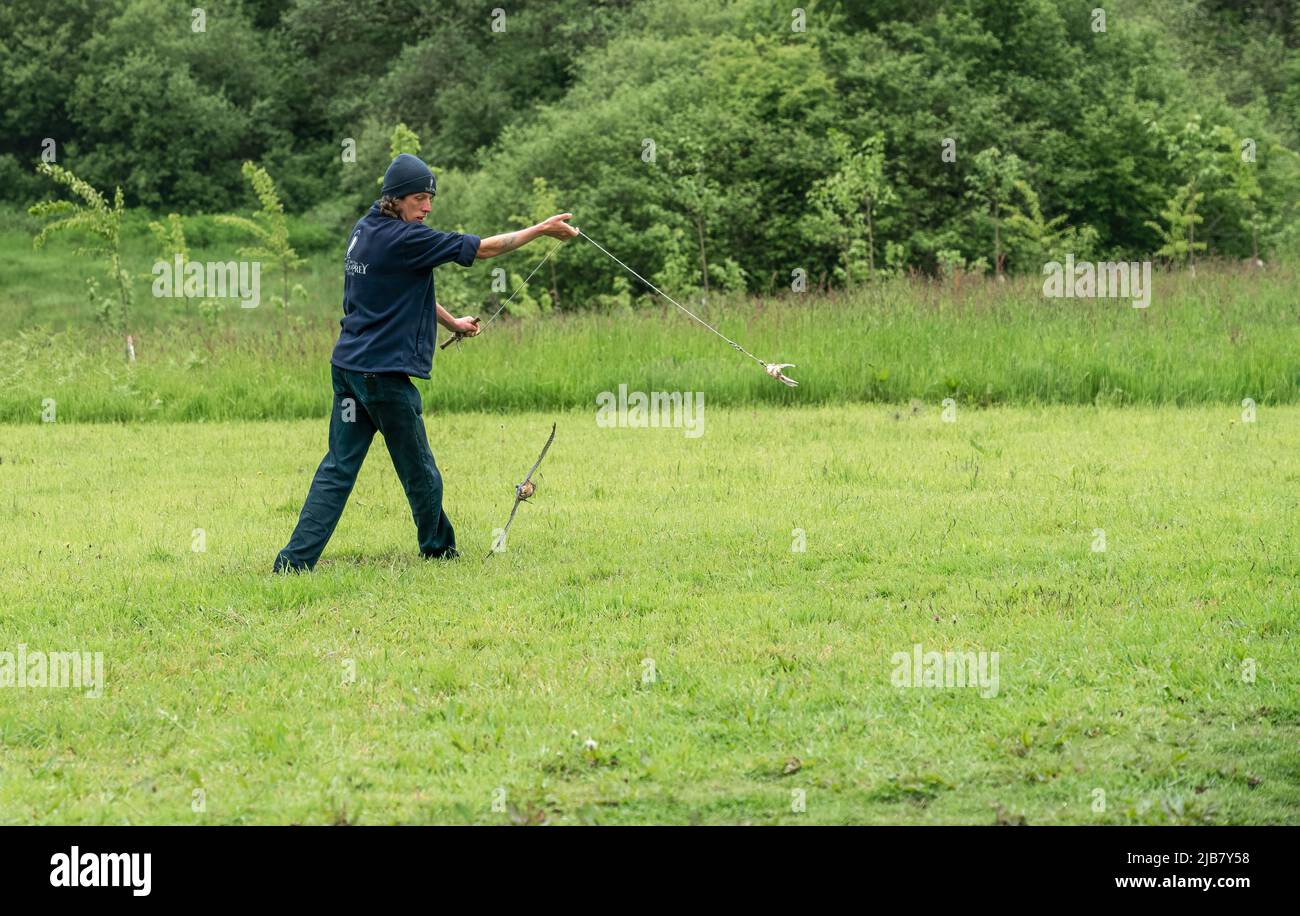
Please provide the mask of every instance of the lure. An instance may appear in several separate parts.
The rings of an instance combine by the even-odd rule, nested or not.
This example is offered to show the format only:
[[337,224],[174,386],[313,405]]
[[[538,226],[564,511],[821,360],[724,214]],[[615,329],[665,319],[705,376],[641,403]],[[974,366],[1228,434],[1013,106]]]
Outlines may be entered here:
[[536,486],[531,477],[537,470],[555,438],[556,426],[553,422],[551,432],[537,460],[521,483],[515,486],[515,500],[508,519],[500,537],[484,559],[490,558],[495,553],[504,550],[509,528],[521,503],[529,500],[536,493]]

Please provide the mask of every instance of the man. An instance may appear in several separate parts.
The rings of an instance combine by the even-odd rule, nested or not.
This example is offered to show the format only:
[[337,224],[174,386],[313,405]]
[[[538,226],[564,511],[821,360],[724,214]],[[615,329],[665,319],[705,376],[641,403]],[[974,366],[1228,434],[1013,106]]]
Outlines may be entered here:
[[573,214],[559,214],[527,229],[482,239],[474,235],[436,231],[423,225],[437,186],[429,166],[413,155],[401,154],[388,166],[379,199],[352,230],[344,260],[344,315],[331,362],[333,393],[328,452],[316,471],[296,528],[274,563],[275,572],[312,570],[339,520],[376,431],[381,433],[409,501],[417,529],[420,551],[427,558],[457,557],[454,530],[442,506],[443,484],[423,424],[421,397],[409,376],[429,379],[436,338],[433,318],[446,329],[473,337],[479,333],[478,317],[453,318],[436,300],[432,268],[451,261],[468,268],[474,261],[505,254],[543,235],[566,240],[579,232],[566,222]]

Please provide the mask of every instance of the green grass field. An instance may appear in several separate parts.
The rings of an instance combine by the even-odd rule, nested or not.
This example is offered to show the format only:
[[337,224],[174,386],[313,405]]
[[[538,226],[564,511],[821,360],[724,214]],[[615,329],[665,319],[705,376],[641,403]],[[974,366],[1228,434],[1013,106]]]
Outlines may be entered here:
[[[430,564],[417,559],[409,510],[378,441],[338,532],[314,575],[272,579],[269,564],[289,534],[325,440],[324,421],[13,425],[0,427],[0,650],[103,652],[107,682],[99,698],[71,688],[0,688],[0,820],[6,823],[671,822],[738,823],[1300,823],[1300,660],[1296,659],[1300,407],[1260,407],[1255,423],[1243,423],[1239,406],[959,408],[955,423],[942,422],[938,406],[706,408],[705,432],[597,428],[593,409],[516,414],[444,413],[436,396],[426,398],[431,441],[447,482],[447,507],[471,558]],[[894,687],[894,653],[923,649],[999,653],[996,696],[969,687]],[[534,503],[521,509],[506,552],[480,562],[553,418],[560,427]]]
[[[1037,280],[890,280],[843,293],[714,298],[701,312],[762,357],[796,363],[797,391],[779,385],[686,318],[657,306],[595,307],[531,322],[506,315],[484,337],[440,354],[421,393],[465,559],[450,564],[419,561],[409,509],[378,441],[338,532],[314,575],[272,579],[269,565],[291,531],[325,442],[329,363],[341,293],[336,254],[321,230],[298,276],[308,295],[287,313],[265,306],[202,319],[191,301],[152,298],[141,281],[131,323],[138,361],[126,364],[120,337],[94,322],[82,282],[100,271],[64,240],[33,253],[28,218],[0,212],[0,697],[0,823],[690,823],[1300,823],[1297,494],[1300,490],[1300,321],[1292,266],[1156,274],[1151,304],[1043,299]],[[640,391],[704,391],[705,431],[598,428],[594,396],[623,384]],[[5,652],[102,652],[107,680],[101,697],[70,687],[5,686]],[[896,655],[916,648],[998,659],[996,681],[980,686],[898,686]],[[481,561],[553,419],[560,428],[534,503],[521,509],[506,552]],[[486,313],[487,270],[441,270],[438,288],[451,311]],[[233,243],[202,218],[190,233],[196,258],[229,259]],[[152,256],[136,213],[126,243],[131,269],[146,272]],[[508,269],[525,273],[541,251],[512,254]]]

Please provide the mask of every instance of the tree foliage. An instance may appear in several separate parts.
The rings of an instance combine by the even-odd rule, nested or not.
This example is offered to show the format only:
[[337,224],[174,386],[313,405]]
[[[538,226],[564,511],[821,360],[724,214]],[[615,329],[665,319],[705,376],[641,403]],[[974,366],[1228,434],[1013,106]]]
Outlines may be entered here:
[[69,170],[57,165],[42,163],[36,171],[69,190],[83,202],[55,200],[38,203],[29,208],[29,214],[41,218],[57,218],[45,224],[33,240],[34,247],[40,249],[52,235],[69,234],[84,240],[86,244],[76,250],[78,255],[87,254],[98,256],[104,260],[105,270],[116,292],[116,296],[99,296],[97,284],[91,278],[87,283],[99,317],[125,336],[129,324],[132,299],[132,278],[123,265],[121,241],[124,210],[124,197],[121,187],[116,188],[112,205],[108,203],[103,194]]
[[306,263],[291,245],[283,207],[272,178],[266,170],[246,161],[242,170],[260,204],[260,208],[252,214],[252,218],[230,215],[218,216],[218,222],[241,230],[253,238],[255,243],[238,249],[241,256],[260,261],[270,261],[278,266],[282,281],[282,295],[272,302],[287,310],[291,300],[290,279],[292,270]]
[[[205,30],[194,31],[193,6],[174,0],[12,0],[0,7],[0,195],[26,204],[41,191],[33,166],[53,141],[58,162],[97,186],[121,186],[126,205],[191,214],[237,210],[243,197],[242,164],[250,160],[274,177],[286,211],[317,214],[339,233],[370,203],[391,152],[413,139],[440,179],[432,224],[485,234],[507,230],[513,217],[534,215],[540,178],[553,204],[644,274],[675,289],[775,289],[800,268],[815,282],[854,283],[882,270],[1036,272],[1042,252],[1079,244],[1099,257],[1135,259],[1169,248],[1174,200],[1187,224],[1187,256],[1300,255],[1297,152],[1300,148],[1300,11],[1284,0],[1239,5],[1222,0],[1114,0],[1100,32],[1089,7],[1070,0],[808,0],[799,31],[790,7],[772,0],[553,0],[503,5],[486,0],[233,0],[208,9]],[[550,277],[552,299],[568,309],[613,294],[620,270],[588,245],[573,245]],[[486,300],[487,286],[457,279],[443,288]]]

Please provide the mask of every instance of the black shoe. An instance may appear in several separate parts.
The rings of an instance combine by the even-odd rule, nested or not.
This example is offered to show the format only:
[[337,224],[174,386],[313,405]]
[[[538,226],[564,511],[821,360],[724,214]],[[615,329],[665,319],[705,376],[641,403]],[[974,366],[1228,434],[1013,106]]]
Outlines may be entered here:
[[303,563],[294,564],[281,552],[277,557],[274,563],[273,570],[273,575],[294,572],[302,573],[311,571],[311,567]]
[[433,553],[422,553],[423,559],[438,559],[451,560],[459,558],[462,554],[454,547],[450,547],[441,552]]

